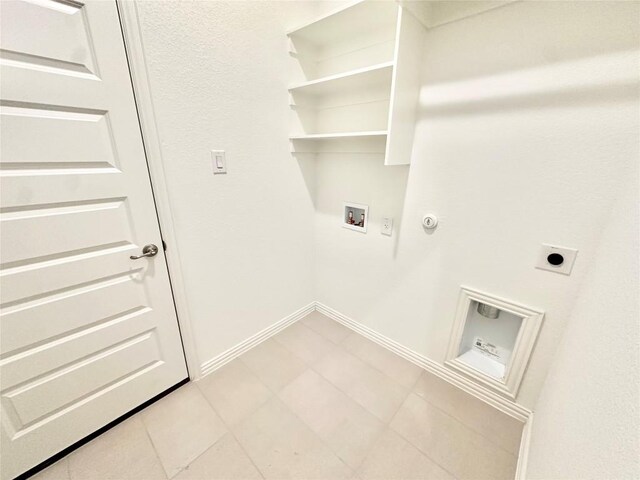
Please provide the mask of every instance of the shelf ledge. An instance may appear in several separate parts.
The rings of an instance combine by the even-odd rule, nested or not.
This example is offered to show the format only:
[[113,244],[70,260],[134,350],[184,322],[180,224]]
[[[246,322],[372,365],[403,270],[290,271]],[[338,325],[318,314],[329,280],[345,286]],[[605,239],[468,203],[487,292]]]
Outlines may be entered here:
[[383,30],[392,30],[395,26],[395,16],[398,6],[395,2],[379,2],[364,0],[357,0],[328,13],[286,32],[287,36],[293,40],[300,39],[315,45],[320,45],[324,43],[349,38],[356,38],[364,32],[373,32]]
[[381,80],[388,76],[388,81],[391,82],[391,75],[394,62],[390,61],[366,67],[355,69],[338,74],[328,76],[321,78],[292,85],[288,90],[292,93],[302,92],[313,93],[320,93],[332,90],[334,88],[342,87],[344,89],[347,83],[352,83],[354,87],[359,85],[367,77],[371,77],[371,80]]
[[383,130],[381,131],[374,131],[352,132],[328,133],[318,134],[296,135],[288,137],[291,140],[318,140],[327,139],[350,138],[377,137],[387,136],[387,130]]

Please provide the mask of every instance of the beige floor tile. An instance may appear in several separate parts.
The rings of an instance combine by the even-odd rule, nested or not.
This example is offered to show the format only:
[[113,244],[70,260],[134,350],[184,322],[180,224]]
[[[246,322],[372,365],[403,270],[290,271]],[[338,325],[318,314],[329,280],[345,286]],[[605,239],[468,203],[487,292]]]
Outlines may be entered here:
[[272,338],[288,349],[298,357],[307,362],[312,362],[329,352],[334,344],[326,339],[326,338],[312,330],[300,322],[296,322]]
[[360,464],[385,426],[383,423],[313,370],[309,370],[280,391],[280,397],[296,415],[306,422],[346,464],[353,468],[357,468]]
[[384,422],[389,422],[408,395],[409,390],[400,385],[368,364],[338,348],[329,353],[313,366],[315,370],[347,394],[371,413]]
[[391,429],[386,429],[360,468],[357,473],[360,479],[365,480],[455,480],[453,476],[423,454]]
[[412,388],[423,371],[422,368],[410,362],[381,346],[354,332],[349,335],[342,343],[343,349],[371,365],[407,388]]
[[291,351],[272,339],[268,339],[250,350],[241,356],[240,359],[260,380],[274,392],[278,391],[287,384],[306,370],[307,367],[304,361],[294,355]]
[[343,391],[347,392],[358,379],[365,375],[366,372],[373,368],[361,360],[348,353],[340,347],[336,347],[330,352],[312,365],[312,368],[334,384]]
[[263,404],[272,396],[272,392],[252,373],[244,363],[236,359],[197,382],[197,385],[222,419],[228,424],[234,424],[243,419]]
[[494,480],[513,479],[522,424],[425,371],[414,383],[416,371],[412,365],[368,340],[342,330],[340,325],[319,314],[305,319],[281,333],[277,339],[269,339],[198,383],[186,385],[83,447],[35,477],[40,480],[142,479],[149,480],[168,478],[214,480],[267,478],[282,479],[427,479]]
[[270,479],[319,479],[334,480],[351,478],[353,473],[322,441],[315,433],[296,416],[277,398],[273,398],[234,429],[239,441],[265,478]]
[[514,478],[516,465],[516,457],[488,440],[449,415],[412,393],[407,399],[391,423],[391,427],[431,459],[453,474],[457,478],[463,480],[505,480]]
[[369,371],[353,385],[348,394],[355,400],[384,422],[389,422],[400,407],[408,395],[409,391],[386,376],[376,370]]
[[523,423],[505,414],[434,375],[424,371],[414,388],[414,392],[429,402],[452,416],[511,453],[517,456],[522,435]]
[[176,480],[250,480],[263,478],[231,433],[227,433],[217,442],[174,478]]
[[68,458],[63,458],[32,477],[31,476],[31,480],[70,480],[68,462]]
[[191,383],[182,387],[141,412],[141,416],[168,477],[172,477],[204,452],[218,440],[227,430],[222,421],[213,410],[195,384]]
[[147,480],[166,479],[165,473],[145,429],[140,417],[136,415],[111,429],[69,455],[69,472],[71,480],[115,480],[136,479]]
[[305,325],[334,343],[338,344],[344,340],[352,331],[348,328],[334,320],[324,315],[317,311],[314,311],[303,318],[299,321]]

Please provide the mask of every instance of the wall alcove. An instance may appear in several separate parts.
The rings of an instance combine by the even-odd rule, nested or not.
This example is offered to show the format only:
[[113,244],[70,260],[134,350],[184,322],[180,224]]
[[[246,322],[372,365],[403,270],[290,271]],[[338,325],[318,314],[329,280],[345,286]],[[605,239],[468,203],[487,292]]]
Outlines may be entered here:
[[419,63],[424,27],[409,11],[395,2],[381,2],[362,0],[289,31],[290,54],[296,61],[296,76],[301,79],[289,86],[290,104],[294,118],[290,140],[293,154],[340,153],[373,153],[384,154],[384,165],[406,165],[410,163],[419,90]]
[[543,312],[466,287],[462,287],[446,360],[447,366],[471,378],[475,381],[493,390],[510,398],[515,399],[544,316]]

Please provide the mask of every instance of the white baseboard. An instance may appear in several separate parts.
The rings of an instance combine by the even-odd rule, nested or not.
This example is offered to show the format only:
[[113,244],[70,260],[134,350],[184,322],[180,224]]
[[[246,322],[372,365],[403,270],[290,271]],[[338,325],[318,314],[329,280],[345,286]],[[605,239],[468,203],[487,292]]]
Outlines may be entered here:
[[528,463],[528,458],[530,447],[530,442],[532,427],[534,416],[533,412],[530,412],[529,416],[525,424],[523,429],[519,451],[515,480],[526,480],[526,475]]
[[430,359],[390,339],[319,302],[316,302],[316,310],[375,342],[411,362],[417,365],[499,410],[525,423],[531,414],[530,410],[479,385],[461,375]]
[[313,302],[282,319],[217,356],[201,364],[200,369],[200,377],[206,376],[265,340],[276,334],[288,326],[315,310],[316,302]]

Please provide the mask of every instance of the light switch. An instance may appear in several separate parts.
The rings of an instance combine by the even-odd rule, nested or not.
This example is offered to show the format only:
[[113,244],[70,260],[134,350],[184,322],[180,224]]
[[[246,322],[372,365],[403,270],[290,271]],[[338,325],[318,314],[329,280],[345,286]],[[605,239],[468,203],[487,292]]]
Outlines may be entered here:
[[212,150],[211,153],[212,159],[213,171],[214,175],[217,174],[227,174],[226,165],[226,158],[225,151],[221,150]]

